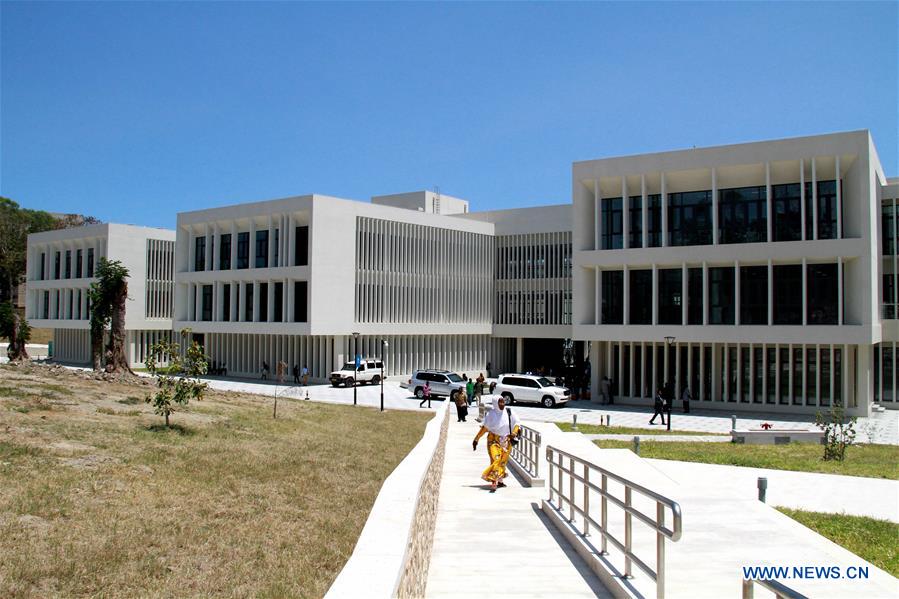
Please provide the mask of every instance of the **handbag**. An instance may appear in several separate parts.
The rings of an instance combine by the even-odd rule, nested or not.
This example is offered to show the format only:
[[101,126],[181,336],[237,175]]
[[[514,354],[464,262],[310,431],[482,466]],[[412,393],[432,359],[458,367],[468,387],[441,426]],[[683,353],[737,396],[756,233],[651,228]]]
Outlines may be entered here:
[[504,408],[506,409],[509,422],[510,433],[509,440],[511,445],[514,446],[518,444],[519,440],[513,433],[513,429],[511,421],[511,412],[509,408]]

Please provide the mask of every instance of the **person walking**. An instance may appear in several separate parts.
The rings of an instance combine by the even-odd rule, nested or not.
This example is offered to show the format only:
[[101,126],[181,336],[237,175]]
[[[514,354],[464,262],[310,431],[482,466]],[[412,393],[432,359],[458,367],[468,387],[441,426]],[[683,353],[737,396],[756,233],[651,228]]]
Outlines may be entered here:
[[453,391],[452,397],[457,409],[457,422],[466,422],[466,419],[468,411],[468,404],[465,397],[464,391],[460,388]]
[[472,402],[474,395],[475,382],[471,379],[468,379],[465,387],[465,391],[467,398],[467,403],[470,405]]
[[692,394],[689,387],[685,386],[684,390],[681,397],[683,404],[683,409],[684,413],[690,413],[690,402],[692,399]]
[[306,364],[304,364],[302,370],[302,382],[303,386],[307,386],[308,384],[308,380],[309,372]]
[[292,372],[294,383],[295,384],[299,384],[300,380],[299,379],[299,369],[298,365],[294,364],[292,368]]
[[654,413],[649,423],[650,425],[654,425],[656,416],[661,417],[662,423],[661,421],[662,426],[666,424],[665,418],[663,393],[662,389],[658,389],[654,399]]
[[267,380],[269,372],[269,366],[267,362],[268,361],[263,360],[262,365],[261,381],[262,380]]
[[420,403],[419,407],[423,408],[425,403],[427,402],[427,407],[430,408],[431,406],[430,400],[431,396],[431,388],[428,381],[426,381],[422,391],[423,391],[423,397]]
[[477,450],[478,441],[484,434],[488,434],[488,450],[491,460],[490,464],[483,472],[480,478],[490,483],[490,492],[495,492],[497,488],[506,486],[503,480],[507,475],[506,467],[511,451],[512,445],[516,443],[520,432],[520,426],[517,415],[512,414],[511,409],[505,407],[505,400],[500,396],[493,396],[492,401],[493,408],[488,412],[484,422],[472,442],[473,451]]

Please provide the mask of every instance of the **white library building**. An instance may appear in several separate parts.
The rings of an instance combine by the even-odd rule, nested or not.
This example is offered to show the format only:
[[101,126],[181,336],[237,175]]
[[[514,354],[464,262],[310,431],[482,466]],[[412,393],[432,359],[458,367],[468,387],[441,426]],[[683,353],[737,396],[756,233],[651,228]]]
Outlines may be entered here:
[[310,195],[178,213],[176,232],[137,228],[124,246],[112,241],[118,224],[29,235],[27,316],[34,326],[53,328],[57,360],[85,363],[89,358],[84,290],[91,280],[85,252],[123,261],[131,269],[129,317],[133,364],[144,360],[142,341],[160,332],[190,328],[211,359],[235,376],[257,377],[263,363],[307,366],[314,380],[322,381],[356,353],[385,360],[388,376],[403,377],[420,368],[444,368],[471,375],[531,370],[584,369],[589,358],[593,389],[607,375],[621,403],[647,404],[657,388],[670,381],[678,394],[687,385],[699,407],[809,413],[838,403],[854,414],[868,414],[875,402],[896,407],[899,273],[896,245],[899,180],[885,178],[869,131],[853,132],[577,162],[572,167],[572,200],[570,204],[471,213],[466,200],[428,191],[374,197],[368,202]]

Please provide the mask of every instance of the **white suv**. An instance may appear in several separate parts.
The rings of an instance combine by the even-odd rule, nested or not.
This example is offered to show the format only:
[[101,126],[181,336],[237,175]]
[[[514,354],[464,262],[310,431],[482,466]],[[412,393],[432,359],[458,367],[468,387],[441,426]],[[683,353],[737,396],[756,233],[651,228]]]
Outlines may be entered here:
[[[380,383],[383,370],[382,360],[367,359],[361,360],[360,365],[357,370],[354,362],[348,362],[339,370],[331,372],[329,376],[330,382],[335,388],[342,384],[346,387],[354,386],[354,382],[362,384],[369,383],[376,384]],[[354,370],[356,371],[354,380]]]
[[446,370],[423,369],[414,371],[411,379],[400,384],[400,388],[412,390],[416,398],[421,399],[424,397],[424,386],[427,382],[431,389],[431,396],[449,396],[454,390],[465,387],[465,381],[456,373]]
[[507,403],[525,402],[538,403],[547,408],[567,402],[570,398],[568,389],[554,385],[549,379],[539,376],[515,374],[504,374],[499,377],[497,385],[493,393],[504,397]]

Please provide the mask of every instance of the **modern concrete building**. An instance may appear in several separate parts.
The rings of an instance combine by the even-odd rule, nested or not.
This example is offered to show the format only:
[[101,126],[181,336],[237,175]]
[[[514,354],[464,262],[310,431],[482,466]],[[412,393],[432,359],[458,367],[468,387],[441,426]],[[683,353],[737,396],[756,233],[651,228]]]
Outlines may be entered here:
[[[591,342],[593,389],[601,376],[610,376],[623,403],[646,403],[667,380],[679,394],[688,385],[698,406],[721,409],[811,412],[840,403],[859,415],[869,412],[875,386],[875,349],[884,339],[879,275],[886,262],[881,252],[881,195],[891,193],[868,131],[854,132],[578,162],[573,165],[574,337]],[[892,367],[892,345],[881,350],[887,370]],[[895,385],[895,378],[881,375],[880,387]]]
[[63,363],[90,364],[90,306],[87,292],[91,283],[95,282],[94,270],[100,258],[120,261],[129,271],[128,287],[129,299],[126,311],[126,325],[129,359],[132,366],[142,366],[148,349],[154,342],[171,336],[174,289],[174,261],[175,231],[116,224],[97,224],[32,234],[28,238],[26,278],[27,283],[26,316],[32,326],[53,329],[53,357]]

